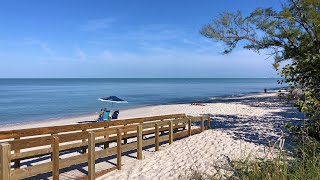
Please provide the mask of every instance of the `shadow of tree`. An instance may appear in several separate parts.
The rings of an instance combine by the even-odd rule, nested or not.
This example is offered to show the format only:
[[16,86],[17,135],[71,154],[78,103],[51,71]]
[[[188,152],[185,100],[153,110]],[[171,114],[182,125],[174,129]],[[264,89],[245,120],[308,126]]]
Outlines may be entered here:
[[288,123],[297,124],[302,123],[303,117],[303,113],[298,112],[296,108],[291,103],[286,100],[282,100],[277,96],[271,96],[263,97],[265,96],[257,97],[244,96],[240,97],[237,97],[213,100],[209,103],[237,103],[242,105],[246,105],[252,107],[257,107],[261,108],[265,110],[277,110],[275,111],[269,111],[265,114],[261,116],[228,115],[222,114],[201,114],[204,115],[209,115],[211,120],[211,129],[220,129],[232,135],[236,139],[240,139],[248,142],[255,143],[261,145],[274,145],[281,136],[285,136],[286,140],[285,147],[286,149],[291,150],[294,145],[293,139],[288,130],[283,126]]

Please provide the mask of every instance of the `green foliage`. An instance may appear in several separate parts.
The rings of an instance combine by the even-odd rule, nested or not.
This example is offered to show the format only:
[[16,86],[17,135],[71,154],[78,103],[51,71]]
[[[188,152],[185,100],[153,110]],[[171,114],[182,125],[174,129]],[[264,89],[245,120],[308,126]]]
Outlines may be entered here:
[[300,135],[301,140],[298,146],[296,151],[293,156],[288,155],[283,152],[279,152],[279,154],[273,159],[265,160],[249,160],[249,158],[245,159],[246,160],[233,161],[229,164],[233,175],[223,174],[219,176],[214,175],[210,175],[193,170],[191,174],[187,179],[202,180],[227,179],[234,180],[234,179],[241,180],[257,180],[255,179],[264,180],[306,180],[304,179],[313,180],[320,180],[320,156],[319,149],[320,147],[318,142],[310,138],[303,138]]
[[[300,110],[308,115],[308,119],[303,126],[287,126],[300,133],[304,132],[320,140],[320,104],[320,91],[319,87],[320,83],[320,0],[289,0],[283,5],[281,10],[277,11],[271,8],[258,8],[247,16],[243,16],[240,11],[233,13],[228,12],[221,14],[210,23],[204,26],[200,32],[204,37],[224,42],[226,46],[224,53],[231,53],[240,41],[244,42],[243,47],[258,52],[267,48],[275,61],[273,65],[276,70],[279,71],[284,80],[278,83],[288,83],[290,86],[291,98],[295,100],[295,104]],[[279,63],[285,61],[290,62],[281,69]]]
[[285,5],[283,5],[282,9],[279,13],[271,8],[258,8],[248,16],[244,17],[240,11],[233,13],[226,12],[221,14],[210,23],[206,25],[201,29],[200,33],[206,37],[209,38],[224,42],[227,46],[224,53],[230,53],[241,40],[246,41],[245,48],[257,51],[264,49],[272,49],[272,53],[275,57],[276,63],[284,60],[295,59],[297,60],[303,58],[307,54],[319,53],[320,43],[320,1],[312,0],[291,0]]
[[305,60],[295,61],[291,65],[287,65],[280,71],[282,76],[285,77],[285,82],[292,82],[289,89],[290,93],[290,99],[295,99],[295,106],[301,111],[306,113],[309,118],[302,126],[287,125],[288,128],[298,133],[306,133],[320,141],[320,86],[320,54],[315,54],[313,55],[309,55]]
[[271,160],[255,161],[239,161],[233,162],[233,166],[237,173],[237,176],[232,176],[231,179],[275,179],[279,180],[296,179],[320,179],[320,164],[319,143],[313,139],[301,136],[298,136],[301,138],[297,147],[296,151],[292,157],[284,153],[280,153],[277,157]]

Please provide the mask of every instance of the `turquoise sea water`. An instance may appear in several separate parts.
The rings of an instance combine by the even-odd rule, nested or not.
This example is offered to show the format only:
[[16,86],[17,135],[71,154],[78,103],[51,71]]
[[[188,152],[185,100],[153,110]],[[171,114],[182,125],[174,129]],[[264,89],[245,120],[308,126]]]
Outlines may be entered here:
[[111,105],[97,100],[98,98],[113,95],[115,95],[128,101],[128,104],[117,104],[114,108],[122,109],[150,105],[177,103],[188,103],[197,101],[204,102],[213,97],[227,96],[231,96],[255,92],[262,92],[264,88],[271,89],[276,89],[281,87],[274,78],[252,78],[248,79],[236,78],[187,79],[184,79],[0,79],[0,124],[9,124],[29,121],[80,115],[97,112],[101,107],[111,107]]

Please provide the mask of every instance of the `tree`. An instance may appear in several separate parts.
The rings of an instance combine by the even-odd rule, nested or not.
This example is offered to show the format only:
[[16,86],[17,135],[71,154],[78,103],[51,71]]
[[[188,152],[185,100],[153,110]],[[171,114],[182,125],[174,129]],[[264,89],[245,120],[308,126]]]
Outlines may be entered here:
[[[239,44],[244,48],[258,52],[266,49],[270,52],[270,56],[274,58],[274,67],[284,79],[278,83],[288,83],[290,88],[291,96],[295,101],[295,104],[299,109],[307,114],[309,118],[304,126],[291,126],[290,128],[299,131],[303,131],[320,140],[320,117],[319,113],[320,107],[320,92],[319,88],[320,84],[320,0],[289,0],[283,4],[281,10],[277,11],[272,8],[258,8],[249,15],[245,16],[239,11],[232,13],[226,12],[221,14],[210,23],[206,25],[201,29],[200,33],[204,36],[211,39],[224,42],[226,46],[223,54],[231,53],[234,48]],[[298,90],[302,93],[303,98],[299,98],[295,95]],[[287,61],[289,63],[281,68],[279,63]]]

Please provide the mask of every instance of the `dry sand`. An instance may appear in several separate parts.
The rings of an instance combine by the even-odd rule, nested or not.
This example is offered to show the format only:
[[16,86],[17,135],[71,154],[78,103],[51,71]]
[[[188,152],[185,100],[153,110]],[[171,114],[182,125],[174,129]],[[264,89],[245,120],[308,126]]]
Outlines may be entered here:
[[[211,103],[205,103],[205,106],[199,106],[187,104],[182,104],[151,106],[140,108],[125,110],[120,112],[119,119],[138,117],[179,113],[185,113],[192,116],[203,115],[210,115],[212,120],[212,125],[211,129],[196,135],[175,141],[172,145],[164,144],[160,146],[160,151],[155,152],[153,147],[143,150],[143,160],[137,160],[135,152],[131,154],[126,154],[123,158],[123,167],[121,171],[116,170],[109,173],[99,179],[178,179],[180,176],[185,177],[190,173],[190,169],[195,169],[212,174],[217,172],[213,169],[213,165],[224,166],[227,164],[228,159],[232,160],[246,157],[250,154],[251,157],[266,157],[267,148],[269,144],[274,145],[281,136],[286,134],[283,130],[283,125],[288,122],[297,123],[304,117],[290,104],[278,98],[277,93],[256,94],[246,95],[241,97],[212,99]],[[7,125],[0,128],[0,130],[16,129],[34,127],[58,125],[74,123],[81,121],[91,120],[97,117],[96,115],[90,115],[60,120],[46,121],[42,121],[26,124]],[[86,173],[86,167],[74,168],[73,173]],[[97,165],[97,170],[105,169],[108,165]],[[74,176],[69,173],[65,173],[64,177],[68,179]],[[287,140],[286,145],[291,145]],[[116,161],[112,160],[111,163]]]
[[[196,115],[209,114],[212,119],[212,129],[206,131],[202,133],[176,141],[171,145],[165,145],[161,147],[159,152],[154,152],[152,148],[143,152],[144,158],[140,161],[132,158],[125,163],[121,171],[117,170],[107,174],[99,179],[175,179],[188,177],[192,169],[207,173],[212,175],[218,172],[216,166],[227,168],[228,160],[235,160],[245,158],[249,156],[252,158],[257,157],[270,157],[272,150],[269,145],[277,146],[279,142],[278,140],[281,136],[287,134],[283,130],[282,126],[287,122],[297,123],[302,119],[303,115],[285,101],[279,100],[277,93],[270,93],[266,94],[255,94],[232,98],[228,98],[214,99],[212,103],[207,103],[206,106],[192,106],[188,104],[148,107],[153,111],[177,112],[185,113],[189,115]],[[285,145],[290,146],[289,138]]]

